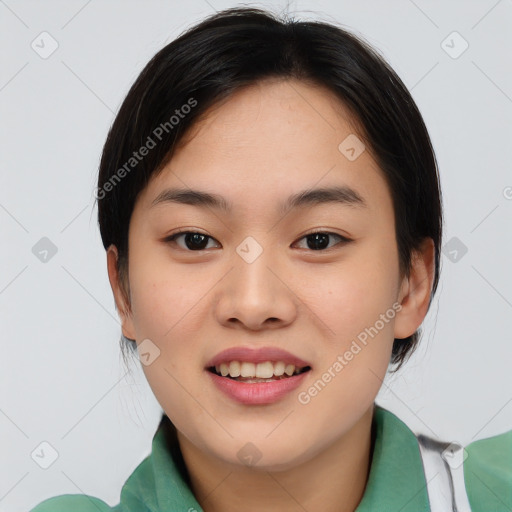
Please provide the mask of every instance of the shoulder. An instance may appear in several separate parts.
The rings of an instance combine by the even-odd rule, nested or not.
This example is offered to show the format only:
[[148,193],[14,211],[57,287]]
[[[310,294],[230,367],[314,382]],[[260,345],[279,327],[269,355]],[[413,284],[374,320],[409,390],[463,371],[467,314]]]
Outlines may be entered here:
[[66,495],[55,496],[47,499],[39,503],[32,509],[28,512],[117,512],[117,508],[112,508],[103,501],[97,498],[88,495],[70,494],[64,494]]
[[445,442],[420,434],[418,440],[422,456],[429,497],[432,511],[452,509],[450,503],[454,503],[456,510],[478,512],[501,512],[505,510],[512,510],[512,430],[502,434],[479,440],[463,446],[455,442]]
[[[454,503],[457,510],[477,512],[502,512],[506,510],[512,511],[512,429],[501,434],[475,441],[464,446],[458,443],[440,440],[412,430],[390,411],[377,407],[376,414],[377,433],[382,439],[382,445],[376,453],[386,459],[386,471],[381,471],[380,479],[386,479],[389,474],[394,473],[399,474],[399,470],[389,465],[395,456],[400,458],[394,464],[407,474],[400,473],[400,481],[405,477],[410,479],[410,474],[418,467],[427,492],[430,512],[452,510]],[[396,483],[388,482],[391,488],[396,489]],[[404,449],[409,454],[404,457]]]
[[512,429],[501,434],[473,442],[465,447],[464,477],[469,498],[475,511],[512,510]]

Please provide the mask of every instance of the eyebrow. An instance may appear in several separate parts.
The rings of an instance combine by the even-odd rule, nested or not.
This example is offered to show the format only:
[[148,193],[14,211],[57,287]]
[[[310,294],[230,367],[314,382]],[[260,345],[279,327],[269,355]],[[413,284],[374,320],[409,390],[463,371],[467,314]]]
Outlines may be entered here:
[[[303,190],[289,197],[280,207],[281,212],[284,213],[290,209],[323,204],[332,203],[354,207],[365,208],[368,206],[364,198],[355,190],[347,185],[342,186],[337,186]],[[191,205],[201,207],[208,207],[228,212],[232,211],[232,204],[223,197],[217,194],[197,190],[178,188],[169,188],[162,191],[152,202],[151,207],[164,203],[174,203]]]

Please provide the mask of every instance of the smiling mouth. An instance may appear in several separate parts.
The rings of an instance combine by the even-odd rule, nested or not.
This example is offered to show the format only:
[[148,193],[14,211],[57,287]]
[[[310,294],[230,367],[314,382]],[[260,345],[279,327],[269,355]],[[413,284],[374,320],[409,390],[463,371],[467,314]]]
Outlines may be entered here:
[[207,368],[208,371],[222,377],[241,382],[251,383],[268,382],[273,382],[277,380],[287,379],[311,370],[311,366],[297,367],[292,364],[286,364],[281,361],[272,362],[272,360],[257,364],[248,362],[233,361]]

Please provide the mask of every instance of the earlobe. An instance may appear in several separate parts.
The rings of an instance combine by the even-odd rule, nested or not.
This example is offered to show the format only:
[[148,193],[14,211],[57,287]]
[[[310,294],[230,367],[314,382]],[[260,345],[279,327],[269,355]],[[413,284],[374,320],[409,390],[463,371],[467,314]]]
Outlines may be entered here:
[[404,277],[401,286],[399,295],[397,300],[401,303],[402,308],[396,317],[394,333],[394,337],[398,339],[403,339],[409,337],[419,328],[427,313],[430,300],[435,269],[435,245],[431,237],[427,237],[423,242],[418,250],[413,252],[412,258],[410,275]]
[[133,326],[130,304],[127,301],[128,299],[123,291],[118,270],[118,251],[116,246],[112,244],[107,248],[107,267],[109,280],[114,297],[116,308],[120,316],[122,328],[122,334],[128,338],[135,339],[135,332]]

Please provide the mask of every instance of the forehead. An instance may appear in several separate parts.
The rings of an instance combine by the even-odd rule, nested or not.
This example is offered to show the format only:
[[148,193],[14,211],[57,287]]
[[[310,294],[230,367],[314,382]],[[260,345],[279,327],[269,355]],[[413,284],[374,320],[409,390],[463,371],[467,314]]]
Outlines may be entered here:
[[158,175],[150,181],[143,195],[145,206],[150,209],[152,201],[167,187],[200,189],[225,196],[234,207],[251,206],[256,199],[259,205],[266,206],[273,201],[283,202],[287,197],[305,189],[339,185],[349,187],[359,193],[372,208],[382,208],[391,200],[382,173],[365,147],[356,127],[357,124],[346,108],[329,89],[294,80],[270,79],[243,88],[210,109],[187,132],[170,161]]

